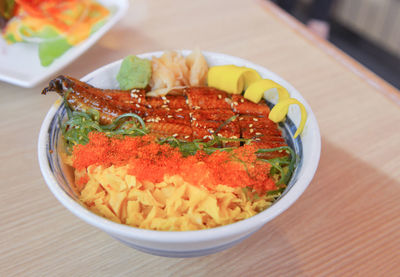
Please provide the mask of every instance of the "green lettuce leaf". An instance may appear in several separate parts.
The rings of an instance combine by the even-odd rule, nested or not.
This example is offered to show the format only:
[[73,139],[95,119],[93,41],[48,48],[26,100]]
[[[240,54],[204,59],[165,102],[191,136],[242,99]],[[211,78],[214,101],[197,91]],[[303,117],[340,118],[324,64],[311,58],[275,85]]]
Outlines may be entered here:
[[48,40],[44,41],[39,44],[39,58],[42,66],[48,66],[53,63],[54,60],[64,54],[67,50],[71,48],[72,46],[68,43],[66,38],[60,37],[60,38],[52,40]]

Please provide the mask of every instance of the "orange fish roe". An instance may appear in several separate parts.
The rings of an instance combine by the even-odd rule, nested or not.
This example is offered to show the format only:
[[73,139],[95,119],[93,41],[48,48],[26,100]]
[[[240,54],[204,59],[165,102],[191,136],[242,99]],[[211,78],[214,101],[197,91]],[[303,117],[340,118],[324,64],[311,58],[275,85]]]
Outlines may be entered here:
[[246,145],[230,152],[217,151],[209,155],[200,150],[194,156],[184,157],[178,149],[166,144],[161,145],[150,135],[139,137],[117,137],[109,138],[101,133],[91,132],[89,136],[89,142],[85,145],[76,145],[73,150],[73,167],[78,170],[84,169],[91,165],[108,167],[112,165],[118,166],[129,165],[128,174],[135,176],[140,181],[149,181],[155,183],[161,182],[165,175],[180,175],[185,181],[194,185],[212,188],[220,184],[235,187],[252,187],[258,192],[266,192],[277,188],[274,182],[269,176],[270,164],[257,160],[255,153],[256,149],[254,146]]

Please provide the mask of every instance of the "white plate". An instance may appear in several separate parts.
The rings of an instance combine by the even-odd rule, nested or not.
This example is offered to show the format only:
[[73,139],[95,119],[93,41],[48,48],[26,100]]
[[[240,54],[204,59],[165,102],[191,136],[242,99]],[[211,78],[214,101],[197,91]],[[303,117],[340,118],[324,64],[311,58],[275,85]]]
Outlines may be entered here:
[[99,0],[97,1],[107,7],[112,13],[104,25],[87,39],[76,46],[71,48],[60,57],[55,60],[50,66],[45,67],[41,66],[38,53],[38,45],[34,43],[16,43],[9,46],[1,36],[0,39],[0,81],[3,81],[24,87],[32,87],[36,85],[72,62],[87,50],[111,28],[124,14],[128,7],[128,0]]

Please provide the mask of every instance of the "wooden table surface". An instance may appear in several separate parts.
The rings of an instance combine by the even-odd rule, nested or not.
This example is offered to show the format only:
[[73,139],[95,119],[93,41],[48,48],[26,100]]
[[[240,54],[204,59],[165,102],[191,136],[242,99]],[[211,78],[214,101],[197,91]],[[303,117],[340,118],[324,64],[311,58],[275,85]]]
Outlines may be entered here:
[[312,107],[320,126],[322,138],[322,152],[319,168],[309,187],[295,204],[248,239],[231,249],[205,257],[185,259],[174,259],[148,255],[127,247],[74,216],[58,202],[47,187],[41,175],[37,160],[37,142],[40,125],[51,104],[57,99],[56,95],[41,96],[40,92],[45,83],[31,89],[26,89],[0,82],[0,112],[1,116],[0,173],[1,186],[0,201],[0,276],[328,276],[400,276],[400,92],[395,89],[329,44],[312,35],[300,24],[268,2],[231,0],[215,1],[187,1],[183,0],[155,1],[136,0],[132,2],[126,16],[93,47],[69,66],[59,72],[80,78],[98,67],[128,55],[158,50],[200,48],[204,50],[224,53],[244,58],[264,66],[278,74],[297,88]]

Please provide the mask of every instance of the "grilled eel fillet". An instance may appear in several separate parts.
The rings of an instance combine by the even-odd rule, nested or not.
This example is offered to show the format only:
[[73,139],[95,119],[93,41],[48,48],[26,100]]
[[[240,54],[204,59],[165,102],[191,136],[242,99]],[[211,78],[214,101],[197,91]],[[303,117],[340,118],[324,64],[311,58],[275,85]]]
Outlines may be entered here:
[[[65,98],[72,110],[85,111],[92,109],[99,111],[101,124],[109,124],[117,117],[125,113],[135,113],[143,118],[151,132],[160,137],[175,137],[182,140],[189,141],[196,139],[207,141],[211,139],[213,135],[234,139],[238,138],[253,139],[255,144],[260,148],[273,148],[287,145],[277,124],[267,118],[270,110],[266,103],[256,104],[247,100],[241,95],[229,95],[225,92],[211,87],[191,87],[183,89],[174,94],[160,97],[146,97],[147,89],[119,90],[97,88],[71,77],[61,75],[50,82],[48,87],[42,90],[42,95],[53,90]],[[263,158],[269,158],[287,155],[287,152],[275,152],[263,154]],[[227,142],[225,146],[240,146],[238,141]],[[237,117],[221,128],[221,125],[233,116]]]

